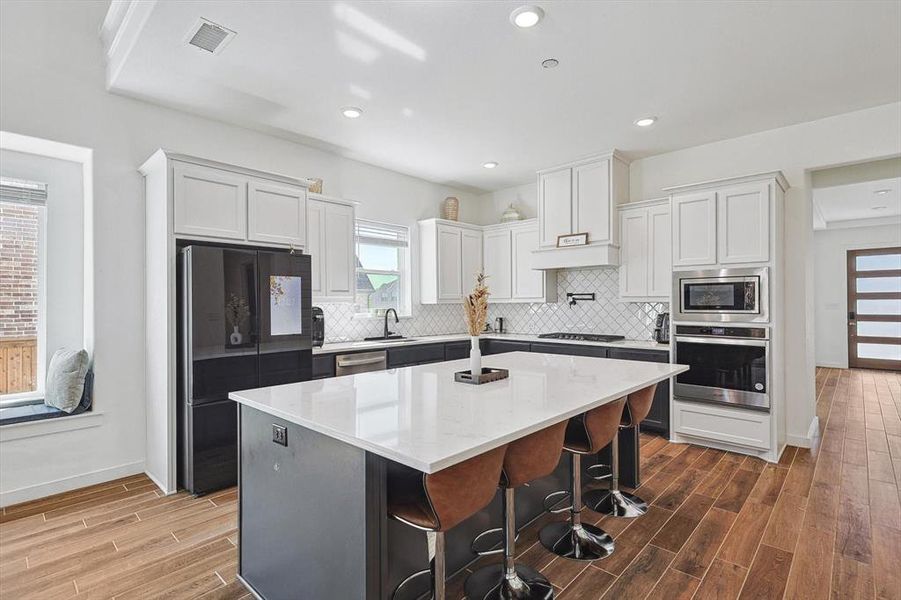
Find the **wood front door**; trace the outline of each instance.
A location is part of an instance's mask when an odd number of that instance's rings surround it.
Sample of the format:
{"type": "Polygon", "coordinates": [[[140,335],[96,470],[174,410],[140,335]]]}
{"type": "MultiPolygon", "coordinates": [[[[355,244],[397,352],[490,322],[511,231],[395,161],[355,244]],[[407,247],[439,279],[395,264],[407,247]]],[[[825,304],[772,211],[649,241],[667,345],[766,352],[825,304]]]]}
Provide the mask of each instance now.
{"type": "Polygon", "coordinates": [[[862,368],[901,370],[901,247],[875,249],[851,250],[847,252],[849,368],[862,368]]]}

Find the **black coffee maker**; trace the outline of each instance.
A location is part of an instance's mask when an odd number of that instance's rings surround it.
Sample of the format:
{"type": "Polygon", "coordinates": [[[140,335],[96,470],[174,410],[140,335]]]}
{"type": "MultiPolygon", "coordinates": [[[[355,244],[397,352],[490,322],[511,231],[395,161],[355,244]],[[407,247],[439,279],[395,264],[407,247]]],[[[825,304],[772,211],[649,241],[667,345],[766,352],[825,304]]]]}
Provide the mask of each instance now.
{"type": "Polygon", "coordinates": [[[657,315],[655,322],[655,326],[653,334],[653,338],[656,342],[668,344],[670,341],[670,314],[665,312],[657,315]]]}
{"type": "Polygon", "coordinates": [[[323,311],[320,307],[314,306],[312,308],[312,345],[315,347],[322,347],[324,343],[325,331],[324,315],[323,311]]]}

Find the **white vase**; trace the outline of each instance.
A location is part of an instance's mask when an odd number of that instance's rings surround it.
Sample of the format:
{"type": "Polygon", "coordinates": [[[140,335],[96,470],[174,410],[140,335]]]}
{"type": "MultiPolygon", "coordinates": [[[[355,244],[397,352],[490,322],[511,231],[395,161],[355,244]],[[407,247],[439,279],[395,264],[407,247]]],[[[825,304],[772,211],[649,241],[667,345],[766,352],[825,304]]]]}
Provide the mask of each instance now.
{"type": "Polygon", "coordinates": [[[479,343],[480,339],[479,336],[471,336],[470,365],[470,372],[472,376],[479,376],[482,372],[481,356],[482,357],[479,343]]]}
{"type": "Polygon", "coordinates": [[[238,325],[234,325],[233,331],[230,335],[230,343],[233,345],[237,345],[242,343],[243,337],[239,330],[238,325]]]}

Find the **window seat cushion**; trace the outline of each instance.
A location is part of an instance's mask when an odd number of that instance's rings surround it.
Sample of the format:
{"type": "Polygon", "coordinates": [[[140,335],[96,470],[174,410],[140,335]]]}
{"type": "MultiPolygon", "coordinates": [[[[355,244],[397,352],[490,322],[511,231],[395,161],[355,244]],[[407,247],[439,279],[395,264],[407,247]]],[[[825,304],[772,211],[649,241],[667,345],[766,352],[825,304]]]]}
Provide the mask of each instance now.
{"type": "Polygon", "coordinates": [[[80,414],[91,409],[92,402],[93,380],[93,371],[88,371],[85,377],[84,389],[81,400],[76,408],[70,414],[61,410],[43,403],[4,408],[0,409],[0,425],[5,425],[49,419],[80,414]]]}

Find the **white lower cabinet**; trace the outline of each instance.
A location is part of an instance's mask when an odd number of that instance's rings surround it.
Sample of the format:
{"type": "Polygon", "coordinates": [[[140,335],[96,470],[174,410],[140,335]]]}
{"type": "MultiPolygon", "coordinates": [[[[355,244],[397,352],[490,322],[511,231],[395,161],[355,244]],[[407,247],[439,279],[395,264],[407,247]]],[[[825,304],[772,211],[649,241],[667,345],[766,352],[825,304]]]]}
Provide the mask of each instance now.
{"type": "Polygon", "coordinates": [[[323,302],[353,302],[355,292],[354,217],[354,209],[353,205],[322,197],[308,199],[308,236],[307,253],[311,255],[312,268],[311,287],[314,301],[323,302]]]}
{"type": "Polygon", "coordinates": [[[673,400],[672,428],[675,433],[703,440],[710,440],[756,449],[771,450],[771,435],[770,414],[749,410],[738,409],[703,403],[688,402],[673,400]]]}
{"type": "Polygon", "coordinates": [[[532,252],[539,247],[539,231],[536,219],[500,225],[479,226],[435,219],[420,222],[420,300],[422,304],[457,303],[474,288],[476,275],[482,271],[487,277],[492,303],[518,302],[556,302],[556,272],[531,269],[532,252]]]}
{"type": "Polygon", "coordinates": [[[669,301],[672,270],[672,256],[670,208],[668,199],[663,199],[620,206],[621,264],[619,269],[620,283],[620,298],[629,301],[669,301]]]}

